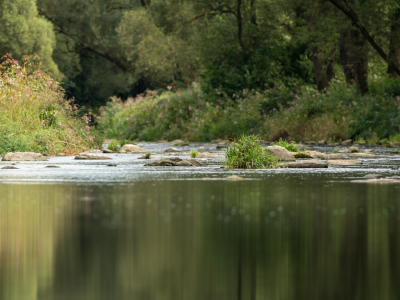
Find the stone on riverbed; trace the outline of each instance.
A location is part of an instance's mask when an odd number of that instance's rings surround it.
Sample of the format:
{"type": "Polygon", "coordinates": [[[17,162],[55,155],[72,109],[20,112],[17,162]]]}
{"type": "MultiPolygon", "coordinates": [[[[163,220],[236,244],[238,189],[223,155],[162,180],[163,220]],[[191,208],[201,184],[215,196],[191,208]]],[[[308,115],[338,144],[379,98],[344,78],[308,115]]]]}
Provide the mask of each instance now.
{"type": "Polygon", "coordinates": [[[328,165],[358,165],[363,164],[363,162],[358,160],[345,160],[341,159],[339,160],[329,160],[327,161],[328,165]]]}
{"type": "Polygon", "coordinates": [[[123,145],[119,151],[119,153],[144,153],[148,152],[148,151],[138,146],[131,144],[125,144],[127,145],[123,145]]]}
{"type": "Polygon", "coordinates": [[[183,159],[176,157],[170,157],[172,158],[168,158],[150,163],[144,165],[147,166],[200,166],[203,164],[202,163],[196,160],[192,159],[183,159]]]}
{"type": "Polygon", "coordinates": [[[340,144],[342,145],[346,145],[345,146],[352,144],[353,141],[350,139],[344,141],[340,144]]]}
{"type": "Polygon", "coordinates": [[[356,147],[351,147],[347,148],[341,149],[337,152],[342,153],[356,153],[360,152],[358,148],[356,147]]]}
{"type": "Polygon", "coordinates": [[[61,168],[59,166],[53,165],[50,165],[46,166],[46,168],[61,168]]]}
{"type": "Polygon", "coordinates": [[[105,155],[92,153],[80,153],[82,154],[78,154],[75,158],[77,160],[100,160],[113,159],[110,157],[105,155]]]}
{"type": "Polygon", "coordinates": [[[209,152],[202,152],[204,153],[199,153],[197,157],[195,158],[213,158],[214,156],[209,152]]]}
{"type": "Polygon", "coordinates": [[[29,152],[18,152],[12,153],[14,152],[9,152],[3,156],[2,161],[47,161],[48,159],[48,157],[44,155],[39,153],[29,152]]]}
{"type": "Polygon", "coordinates": [[[267,151],[272,155],[276,157],[281,161],[295,161],[295,159],[294,155],[285,148],[280,146],[269,146],[264,149],[267,151]]]}
{"type": "Polygon", "coordinates": [[[304,161],[300,161],[285,163],[280,163],[279,166],[286,168],[328,168],[328,164],[325,162],[324,162],[317,160],[302,160],[304,161]]]}
{"type": "Polygon", "coordinates": [[[230,176],[226,177],[226,180],[231,181],[236,181],[243,180],[243,178],[235,175],[230,176]]]}

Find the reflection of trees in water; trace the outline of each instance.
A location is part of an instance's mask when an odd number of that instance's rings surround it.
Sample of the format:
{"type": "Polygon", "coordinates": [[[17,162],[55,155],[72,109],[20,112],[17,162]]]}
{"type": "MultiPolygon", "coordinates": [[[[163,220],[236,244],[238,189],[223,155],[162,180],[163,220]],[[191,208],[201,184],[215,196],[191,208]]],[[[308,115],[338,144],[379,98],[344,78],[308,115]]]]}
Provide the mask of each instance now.
{"type": "MultiPolygon", "coordinates": [[[[329,187],[319,186],[317,179],[300,182],[278,179],[263,181],[223,182],[196,181],[183,183],[179,181],[145,182],[129,186],[82,187],[71,190],[61,188],[58,193],[40,189],[31,196],[43,200],[43,192],[56,201],[42,201],[35,214],[21,214],[21,205],[12,211],[5,224],[1,219],[0,257],[4,257],[4,232],[10,232],[10,226],[18,226],[22,216],[27,217],[25,226],[34,224],[32,230],[41,232],[39,241],[33,242],[26,233],[18,243],[26,248],[35,247],[41,250],[25,254],[31,258],[45,257],[46,264],[31,264],[29,275],[45,270],[46,284],[31,280],[32,291],[36,287],[40,299],[230,299],[392,299],[398,297],[399,261],[397,254],[400,249],[398,209],[396,189],[392,186],[364,186],[338,183],[329,187]],[[62,196],[74,192],[77,198],[98,199],[95,201],[61,201],[62,196]],[[54,210],[55,202],[63,202],[63,208],[60,216],[46,212],[54,210]]],[[[0,272],[0,286],[7,285],[10,292],[21,283],[20,267],[9,264],[5,269],[3,263],[0,272]],[[6,277],[4,270],[15,273],[15,277],[6,277]]],[[[26,268],[28,259],[19,263],[26,268]]],[[[27,193],[21,191],[20,198],[27,193]]]]}

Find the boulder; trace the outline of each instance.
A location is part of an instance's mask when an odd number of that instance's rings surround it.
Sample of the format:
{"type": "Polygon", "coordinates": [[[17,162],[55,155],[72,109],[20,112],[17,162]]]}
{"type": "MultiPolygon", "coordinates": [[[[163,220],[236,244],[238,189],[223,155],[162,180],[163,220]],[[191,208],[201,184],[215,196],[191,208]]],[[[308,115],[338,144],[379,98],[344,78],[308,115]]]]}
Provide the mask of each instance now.
{"type": "Polygon", "coordinates": [[[197,149],[200,150],[205,150],[205,147],[203,146],[201,146],[197,149]]]}
{"type": "Polygon", "coordinates": [[[319,141],[318,142],[319,145],[324,145],[325,144],[325,140],[321,140],[319,141]]]}
{"type": "Polygon", "coordinates": [[[291,168],[328,168],[328,164],[325,162],[324,162],[317,160],[302,160],[304,161],[299,161],[286,163],[282,163],[278,164],[282,167],[291,168]]]}
{"type": "Polygon", "coordinates": [[[364,149],[364,152],[367,153],[373,153],[373,149],[364,149]]]}
{"type": "Polygon", "coordinates": [[[382,156],[378,155],[367,153],[351,153],[349,156],[349,157],[354,158],[378,158],[382,156]]]}
{"type": "Polygon", "coordinates": [[[339,160],[329,160],[327,161],[328,165],[358,165],[363,164],[363,162],[358,160],[345,160],[341,159],[339,160]]]}
{"type": "Polygon", "coordinates": [[[17,167],[11,166],[6,166],[1,169],[19,169],[17,167]]]}
{"type": "Polygon", "coordinates": [[[276,157],[282,161],[295,161],[295,159],[294,155],[285,148],[280,146],[276,146],[269,146],[264,149],[269,152],[272,155],[276,157]]]}
{"type": "Polygon", "coordinates": [[[183,159],[176,157],[172,157],[170,158],[164,159],[150,163],[144,165],[147,166],[199,166],[203,165],[199,161],[192,159],[183,159]]]}
{"type": "Polygon", "coordinates": [[[165,152],[180,152],[182,151],[178,149],[173,147],[170,147],[166,149],[165,152]]]}
{"type": "Polygon", "coordinates": [[[48,159],[48,157],[44,155],[39,153],[29,152],[18,152],[12,153],[14,152],[9,152],[3,156],[2,161],[47,161],[48,159]]]}
{"type": "Polygon", "coordinates": [[[113,159],[110,157],[105,155],[93,153],[80,153],[82,154],[78,154],[75,158],[77,160],[100,160],[113,159]]]}
{"type": "Polygon", "coordinates": [[[144,153],[148,152],[148,151],[138,146],[131,144],[124,144],[119,151],[119,153],[144,153]]]}
{"type": "Polygon", "coordinates": [[[344,141],[340,144],[346,146],[352,144],[352,140],[350,139],[344,141]]]}
{"type": "Polygon", "coordinates": [[[312,158],[316,158],[327,159],[327,154],[315,151],[306,151],[304,152],[312,158]]]}

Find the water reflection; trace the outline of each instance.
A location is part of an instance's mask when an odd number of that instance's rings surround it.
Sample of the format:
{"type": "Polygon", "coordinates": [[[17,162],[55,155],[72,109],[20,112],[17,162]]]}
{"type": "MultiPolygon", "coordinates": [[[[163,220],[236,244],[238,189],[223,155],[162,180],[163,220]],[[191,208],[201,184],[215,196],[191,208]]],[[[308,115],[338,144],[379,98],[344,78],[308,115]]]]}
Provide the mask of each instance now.
{"type": "Polygon", "coordinates": [[[266,299],[399,299],[398,287],[400,266],[398,255],[400,251],[399,190],[395,185],[359,185],[342,182],[330,183],[318,174],[306,180],[293,177],[237,182],[211,181],[149,181],[117,186],[41,185],[0,185],[0,299],[10,300],[31,299],[266,299]]]}

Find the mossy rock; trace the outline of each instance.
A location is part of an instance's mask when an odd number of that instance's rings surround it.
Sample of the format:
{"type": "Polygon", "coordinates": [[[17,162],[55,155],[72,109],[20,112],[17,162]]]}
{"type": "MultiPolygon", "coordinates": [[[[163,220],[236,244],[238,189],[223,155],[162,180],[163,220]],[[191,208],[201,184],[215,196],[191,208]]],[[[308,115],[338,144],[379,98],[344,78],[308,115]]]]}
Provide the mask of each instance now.
{"type": "Polygon", "coordinates": [[[296,158],[312,158],[311,156],[305,153],[301,152],[300,152],[296,154],[294,154],[295,159],[296,158]]]}
{"type": "Polygon", "coordinates": [[[400,150],[395,150],[393,151],[389,152],[392,154],[400,154],[400,150]]]}

